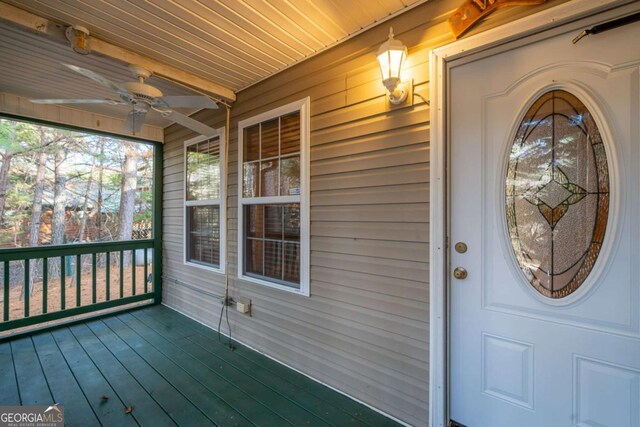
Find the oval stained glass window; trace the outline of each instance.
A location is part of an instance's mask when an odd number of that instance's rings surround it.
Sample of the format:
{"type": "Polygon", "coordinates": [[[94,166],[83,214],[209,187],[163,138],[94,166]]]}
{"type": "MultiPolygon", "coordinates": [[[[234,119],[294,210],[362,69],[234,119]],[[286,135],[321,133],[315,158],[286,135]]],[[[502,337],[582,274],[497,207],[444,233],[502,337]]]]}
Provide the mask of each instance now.
{"type": "Polygon", "coordinates": [[[520,124],[511,148],[506,179],[506,215],[509,237],[519,265],[531,286],[544,296],[556,299],[568,296],[581,286],[591,271],[600,252],[607,227],[609,200],[609,173],[606,154],[600,133],[590,112],[578,98],[564,90],[553,90],[539,97],[526,113],[520,124]]]}

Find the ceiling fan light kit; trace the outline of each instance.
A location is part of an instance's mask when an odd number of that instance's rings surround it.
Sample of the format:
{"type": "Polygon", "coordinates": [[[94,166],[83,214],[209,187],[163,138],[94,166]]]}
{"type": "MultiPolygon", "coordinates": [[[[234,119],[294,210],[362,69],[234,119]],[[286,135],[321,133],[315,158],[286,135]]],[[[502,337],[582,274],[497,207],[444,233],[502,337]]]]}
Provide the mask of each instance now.
{"type": "MultiPolygon", "coordinates": [[[[124,130],[131,133],[139,132],[142,127],[146,115],[150,109],[159,113],[164,117],[198,133],[207,136],[212,136],[216,134],[216,130],[172,109],[175,108],[194,108],[201,109],[205,108],[212,109],[218,108],[217,104],[210,98],[202,95],[192,96],[164,96],[160,90],[144,82],[153,74],[149,70],[134,64],[129,65],[130,70],[137,80],[119,83],[115,83],[103,76],[93,71],[70,64],[61,64],[68,68],[110,89],[119,95],[120,100],[110,99],[32,99],[31,102],[42,104],[95,104],[128,105],[132,107],[125,121],[124,130]]],[[[82,31],[74,28],[74,31],[82,31]]],[[[88,36],[88,30],[85,35],[88,36]]]]}

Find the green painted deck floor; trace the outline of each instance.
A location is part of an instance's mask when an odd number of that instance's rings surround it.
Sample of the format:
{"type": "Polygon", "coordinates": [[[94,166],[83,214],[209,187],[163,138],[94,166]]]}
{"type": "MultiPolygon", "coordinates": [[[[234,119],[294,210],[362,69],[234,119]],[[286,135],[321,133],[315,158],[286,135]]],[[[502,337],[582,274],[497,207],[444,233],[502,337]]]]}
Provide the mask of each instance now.
{"type": "Polygon", "coordinates": [[[153,306],[11,340],[0,344],[0,405],[48,405],[55,402],[64,405],[66,426],[127,426],[131,425],[232,426],[258,425],[263,426],[389,426],[398,424],[372,410],[279,364],[260,354],[240,345],[233,351],[218,341],[216,332],[164,306],[153,306]],[[129,414],[125,413],[125,406],[133,408],[129,414]]]}

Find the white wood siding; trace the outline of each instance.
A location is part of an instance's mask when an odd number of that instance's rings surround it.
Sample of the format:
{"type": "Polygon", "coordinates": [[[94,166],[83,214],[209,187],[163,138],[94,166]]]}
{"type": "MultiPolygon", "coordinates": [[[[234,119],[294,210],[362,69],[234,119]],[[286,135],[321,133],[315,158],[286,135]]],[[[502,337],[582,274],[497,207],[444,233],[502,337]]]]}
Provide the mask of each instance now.
{"type": "MultiPolygon", "coordinates": [[[[432,48],[452,40],[445,20],[460,1],[432,1],[239,93],[232,109],[228,190],[230,295],[253,300],[253,318],[231,311],[229,316],[234,337],[299,370],[405,422],[416,425],[428,424],[429,340],[429,222],[429,107],[418,95],[428,99],[428,52],[432,48]],[[311,294],[309,298],[238,280],[235,275],[237,223],[237,122],[306,96],[311,96],[311,294]],[[410,48],[405,77],[414,79],[414,102],[391,110],[387,104],[374,53],[386,37],[391,24],[400,40],[410,48]]],[[[164,195],[164,303],[216,329],[221,306],[218,297],[224,293],[224,276],[207,273],[182,265],[182,142],[193,135],[184,129],[173,125],[165,134],[164,195]]],[[[515,8],[495,14],[481,26],[485,29],[538,9],[515,8]]],[[[221,113],[201,112],[196,117],[213,126],[225,124],[221,113]]]]}

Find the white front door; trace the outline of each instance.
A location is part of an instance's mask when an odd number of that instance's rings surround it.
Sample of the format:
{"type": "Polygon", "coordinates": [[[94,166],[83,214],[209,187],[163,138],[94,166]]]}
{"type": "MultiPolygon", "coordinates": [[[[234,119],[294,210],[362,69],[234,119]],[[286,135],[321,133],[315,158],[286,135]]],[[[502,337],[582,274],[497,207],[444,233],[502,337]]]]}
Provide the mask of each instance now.
{"type": "MultiPolygon", "coordinates": [[[[481,59],[449,64],[450,170],[450,255],[449,394],[451,419],[470,427],[640,426],[640,22],[572,42],[576,30],[544,38],[481,59]],[[468,277],[459,280],[453,276],[455,267],[465,268],[468,277]]],[[[597,16],[587,24],[599,23],[597,16]]]]}

